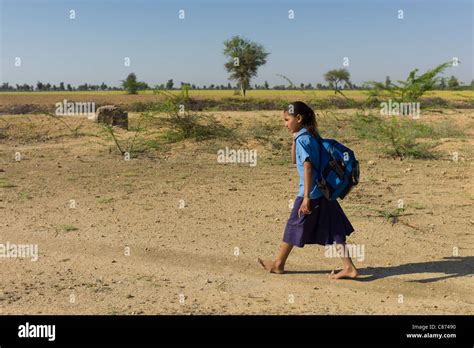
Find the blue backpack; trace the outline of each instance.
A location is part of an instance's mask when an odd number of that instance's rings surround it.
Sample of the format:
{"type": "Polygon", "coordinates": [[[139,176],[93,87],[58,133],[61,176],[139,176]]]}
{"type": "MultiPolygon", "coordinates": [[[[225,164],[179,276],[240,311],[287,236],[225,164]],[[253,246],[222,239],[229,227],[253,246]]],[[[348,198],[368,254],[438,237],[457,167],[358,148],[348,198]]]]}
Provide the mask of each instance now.
{"type": "Polygon", "coordinates": [[[357,185],[359,181],[359,163],[356,159],[353,151],[340,143],[333,139],[324,139],[318,136],[316,139],[320,145],[320,177],[317,181],[317,186],[320,191],[328,200],[333,201],[338,198],[343,199],[349,193],[353,186],[357,185]]]}

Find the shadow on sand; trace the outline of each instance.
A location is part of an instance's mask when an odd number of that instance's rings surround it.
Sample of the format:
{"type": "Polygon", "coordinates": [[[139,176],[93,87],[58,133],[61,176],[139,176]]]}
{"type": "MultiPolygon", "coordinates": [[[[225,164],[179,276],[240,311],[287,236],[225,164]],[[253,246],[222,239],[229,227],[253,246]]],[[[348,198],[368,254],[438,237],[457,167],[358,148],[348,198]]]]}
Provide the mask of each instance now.
{"type": "MultiPolygon", "coordinates": [[[[396,266],[382,267],[368,267],[358,269],[359,273],[359,277],[355,280],[360,281],[370,281],[399,275],[436,273],[440,273],[445,275],[416,280],[410,280],[410,282],[429,283],[452,278],[474,275],[474,256],[468,256],[466,257],[445,257],[441,260],[435,261],[416,263],[409,263],[396,266]]],[[[285,274],[329,274],[331,271],[286,271],[285,274]]]]}

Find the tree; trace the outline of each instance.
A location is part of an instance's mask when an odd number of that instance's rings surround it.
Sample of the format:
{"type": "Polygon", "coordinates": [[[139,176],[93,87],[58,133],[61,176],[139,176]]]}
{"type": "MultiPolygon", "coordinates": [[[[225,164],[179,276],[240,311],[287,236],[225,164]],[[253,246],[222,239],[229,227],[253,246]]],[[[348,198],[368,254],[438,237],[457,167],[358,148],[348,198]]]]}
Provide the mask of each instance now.
{"type": "Polygon", "coordinates": [[[388,88],[391,84],[391,80],[389,76],[386,76],[385,83],[385,84],[388,88]]]}
{"type": "Polygon", "coordinates": [[[448,85],[449,89],[455,89],[459,87],[459,82],[457,78],[455,76],[451,76],[449,80],[448,81],[448,85]]]}
{"type": "Polygon", "coordinates": [[[44,87],[43,83],[39,81],[38,81],[36,85],[37,87],[35,88],[39,91],[42,91],[44,87]]]}
{"type": "Polygon", "coordinates": [[[130,73],[127,77],[126,80],[122,80],[122,87],[126,90],[128,94],[137,94],[137,93],[139,86],[136,75],[134,73],[130,73]]]}
{"type": "Polygon", "coordinates": [[[169,90],[173,89],[173,85],[174,85],[173,79],[169,79],[166,84],[166,89],[169,90]]]}
{"type": "Polygon", "coordinates": [[[137,86],[138,90],[145,90],[150,89],[149,85],[146,83],[141,81],[137,83],[137,86]]]}
{"type": "Polygon", "coordinates": [[[348,69],[334,69],[329,71],[324,75],[325,80],[329,83],[329,84],[332,89],[334,89],[335,95],[339,89],[338,83],[344,82],[347,86],[351,86],[350,79],[350,73],[346,70],[348,69]]]}
{"type": "Polygon", "coordinates": [[[29,85],[27,84],[19,85],[21,84],[16,84],[16,90],[19,91],[28,91],[29,89],[29,85]]]}
{"type": "Polygon", "coordinates": [[[72,91],[73,90],[71,84],[67,84],[67,87],[66,87],[68,91],[72,91]]]}
{"type": "Polygon", "coordinates": [[[106,90],[107,88],[107,86],[103,81],[101,85],[100,86],[101,91],[102,90],[106,90]]]}
{"type": "Polygon", "coordinates": [[[174,83],[173,79],[169,79],[166,84],[166,86],[165,84],[166,89],[173,89],[174,85],[174,83]]]}
{"type": "Polygon", "coordinates": [[[269,53],[265,51],[264,47],[259,44],[238,36],[234,36],[229,40],[224,41],[224,48],[223,53],[228,59],[224,66],[230,75],[230,79],[238,82],[243,95],[245,98],[246,91],[250,86],[250,80],[257,75],[257,71],[259,67],[265,64],[269,53]]]}
{"type": "Polygon", "coordinates": [[[265,89],[269,89],[269,84],[266,80],[264,83],[264,87],[265,89]]]}
{"type": "Polygon", "coordinates": [[[440,80],[439,87],[441,90],[445,90],[446,89],[446,85],[445,78],[441,78],[440,80]]]}

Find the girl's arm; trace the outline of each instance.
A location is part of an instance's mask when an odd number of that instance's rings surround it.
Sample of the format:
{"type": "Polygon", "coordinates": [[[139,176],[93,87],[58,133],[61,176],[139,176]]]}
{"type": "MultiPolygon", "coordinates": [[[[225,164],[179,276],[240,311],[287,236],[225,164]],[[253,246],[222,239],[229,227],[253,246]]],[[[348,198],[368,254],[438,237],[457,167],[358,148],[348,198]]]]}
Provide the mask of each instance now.
{"type": "Polygon", "coordinates": [[[300,216],[300,213],[306,214],[310,214],[311,213],[310,206],[310,192],[312,181],[312,167],[311,162],[305,160],[304,165],[304,196],[303,201],[300,207],[298,212],[298,216],[300,216]]]}
{"type": "Polygon", "coordinates": [[[304,198],[310,198],[310,190],[312,182],[312,168],[311,163],[312,162],[306,161],[304,163],[304,198]]]}
{"type": "Polygon", "coordinates": [[[295,164],[296,164],[296,156],[295,151],[296,145],[294,140],[292,143],[292,148],[291,152],[292,150],[291,156],[292,154],[292,163],[295,164]]]}

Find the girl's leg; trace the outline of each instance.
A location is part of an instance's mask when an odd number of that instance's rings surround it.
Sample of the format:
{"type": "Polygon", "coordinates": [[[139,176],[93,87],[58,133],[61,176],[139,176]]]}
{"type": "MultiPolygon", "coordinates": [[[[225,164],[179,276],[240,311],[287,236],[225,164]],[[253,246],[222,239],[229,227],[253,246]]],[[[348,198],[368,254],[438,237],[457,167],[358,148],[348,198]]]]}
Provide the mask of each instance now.
{"type": "Polygon", "coordinates": [[[343,269],[337,273],[335,273],[332,271],[329,277],[332,279],[351,278],[355,278],[358,276],[358,272],[350,257],[347,249],[345,244],[336,244],[336,249],[341,257],[343,264],[343,269]]]}
{"type": "Polygon", "coordinates": [[[287,259],[293,247],[294,246],[284,242],[280,245],[279,253],[274,261],[265,261],[258,258],[259,263],[267,270],[272,273],[275,273],[280,274],[284,273],[284,267],[287,259]]]}

